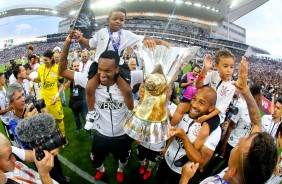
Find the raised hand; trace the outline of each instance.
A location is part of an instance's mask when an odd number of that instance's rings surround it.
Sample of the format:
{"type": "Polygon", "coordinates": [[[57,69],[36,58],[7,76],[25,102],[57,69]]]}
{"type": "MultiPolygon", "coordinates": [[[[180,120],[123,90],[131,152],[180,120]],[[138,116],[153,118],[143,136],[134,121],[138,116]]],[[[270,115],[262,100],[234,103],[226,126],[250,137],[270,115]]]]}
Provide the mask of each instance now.
{"type": "Polygon", "coordinates": [[[206,54],[204,58],[203,64],[205,69],[207,69],[208,70],[213,68],[212,56],[210,54],[206,54]]]}
{"type": "Polygon", "coordinates": [[[240,66],[238,74],[238,80],[234,83],[235,87],[243,92],[246,92],[248,89],[247,81],[248,77],[248,64],[246,59],[243,55],[240,63],[240,66]]]}

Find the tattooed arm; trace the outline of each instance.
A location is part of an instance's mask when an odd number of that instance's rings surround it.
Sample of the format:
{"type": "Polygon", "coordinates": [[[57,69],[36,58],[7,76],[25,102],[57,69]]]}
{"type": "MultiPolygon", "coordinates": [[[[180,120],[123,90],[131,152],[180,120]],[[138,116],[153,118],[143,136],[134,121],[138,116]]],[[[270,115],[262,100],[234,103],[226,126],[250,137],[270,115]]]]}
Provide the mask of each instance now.
{"type": "Polygon", "coordinates": [[[248,109],[251,122],[252,122],[252,133],[261,131],[261,121],[260,112],[258,107],[249,89],[247,84],[248,72],[248,65],[245,57],[242,57],[242,59],[240,63],[240,67],[239,72],[238,79],[235,83],[235,85],[240,91],[241,89],[242,94],[244,97],[247,104],[248,109]]]}

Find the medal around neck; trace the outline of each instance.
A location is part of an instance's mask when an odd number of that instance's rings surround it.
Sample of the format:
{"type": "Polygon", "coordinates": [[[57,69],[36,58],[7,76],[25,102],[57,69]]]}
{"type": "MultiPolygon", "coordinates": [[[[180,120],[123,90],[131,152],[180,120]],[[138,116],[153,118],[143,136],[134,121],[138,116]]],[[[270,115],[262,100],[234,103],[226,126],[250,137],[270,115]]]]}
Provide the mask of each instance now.
{"type": "Polygon", "coordinates": [[[164,46],[157,46],[155,50],[151,51],[143,46],[139,49],[140,55],[144,62],[144,84],[145,90],[144,97],[134,109],[133,114],[126,122],[123,126],[125,132],[132,138],[141,142],[158,143],[166,140],[170,137],[169,133],[170,121],[167,115],[168,108],[167,107],[168,102],[167,95],[168,89],[177,78],[179,71],[182,70],[195,55],[200,47],[192,47],[188,48],[172,47],[168,48],[164,46]]]}

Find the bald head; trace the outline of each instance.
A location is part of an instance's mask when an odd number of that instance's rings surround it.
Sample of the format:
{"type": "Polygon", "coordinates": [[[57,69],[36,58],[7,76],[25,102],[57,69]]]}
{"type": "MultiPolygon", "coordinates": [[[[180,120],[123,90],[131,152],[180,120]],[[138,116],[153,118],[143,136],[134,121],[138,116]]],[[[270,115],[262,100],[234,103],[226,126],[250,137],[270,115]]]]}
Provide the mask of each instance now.
{"type": "Polygon", "coordinates": [[[196,119],[213,111],[215,107],[216,99],[216,95],[217,97],[215,90],[210,87],[202,87],[204,88],[200,88],[194,96],[191,102],[191,104],[189,112],[189,117],[192,119],[196,119]]]}
{"type": "Polygon", "coordinates": [[[202,87],[204,88],[200,88],[197,93],[202,93],[204,94],[204,98],[208,101],[210,105],[215,105],[216,103],[217,98],[217,94],[215,90],[213,88],[209,87],[202,87]]]}

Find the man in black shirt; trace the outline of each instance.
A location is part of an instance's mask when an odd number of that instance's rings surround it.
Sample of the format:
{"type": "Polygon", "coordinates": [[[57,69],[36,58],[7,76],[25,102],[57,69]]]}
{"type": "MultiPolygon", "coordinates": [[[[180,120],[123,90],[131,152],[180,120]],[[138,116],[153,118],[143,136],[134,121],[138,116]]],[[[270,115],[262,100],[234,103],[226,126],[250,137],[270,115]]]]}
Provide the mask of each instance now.
{"type": "MultiPolygon", "coordinates": [[[[69,106],[72,110],[77,127],[77,128],[74,133],[78,133],[83,129],[82,126],[80,118],[80,113],[85,124],[85,119],[88,111],[87,107],[85,90],[86,89],[79,85],[77,85],[73,82],[69,81],[65,84],[65,89],[71,88],[70,89],[70,97],[69,106]]],[[[72,64],[72,70],[79,72],[79,63],[78,61],[74,61],[72,64]]],[[[88,139],[92,139],[91,129],[87,131],[88,135],[88,139]]]]}

